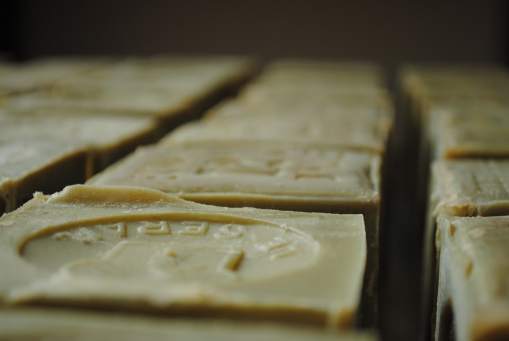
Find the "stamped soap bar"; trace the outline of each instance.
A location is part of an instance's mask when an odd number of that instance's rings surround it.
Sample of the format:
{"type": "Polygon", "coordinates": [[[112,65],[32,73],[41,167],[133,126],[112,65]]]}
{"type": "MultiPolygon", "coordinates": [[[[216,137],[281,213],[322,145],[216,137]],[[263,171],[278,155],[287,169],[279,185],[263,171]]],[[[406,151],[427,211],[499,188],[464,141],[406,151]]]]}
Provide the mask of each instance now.
{"type": "Polygon", "coordinates": [[[181,200],[159,191],[130,187],[103,187],[76,185],[50,196],[39,195],[19,209],[2,217],[0,221],[0,264],[5,273],[0,279],[0,297],[6,305],[42,304],[83,306],[190,315],[239,317],[329,325],[349,328],[358,316],[366,257],[366,239],[362,215],[332,215],[249,209],[236,209],[202,205],[181,200]]]}
{"type": "Polygon", "coordinates": [[[436,321],[436,336],[438,340],[443,335],[449,335],[452,327],[458,340],[504,340],[509,338],[509,296],[508,292],[509,274],[509,249],[507,245],[509,238],[509,216],[493,217],[447,218],[439,220],[439,244],[441,249],[436,321]]]}

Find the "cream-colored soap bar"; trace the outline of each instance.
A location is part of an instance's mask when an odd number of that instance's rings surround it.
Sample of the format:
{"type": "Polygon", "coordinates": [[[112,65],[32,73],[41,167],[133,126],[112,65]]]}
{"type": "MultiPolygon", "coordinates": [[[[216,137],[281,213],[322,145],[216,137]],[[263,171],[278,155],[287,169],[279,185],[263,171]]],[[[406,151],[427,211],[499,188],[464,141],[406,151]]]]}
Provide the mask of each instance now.
{"type": "Polygon", "coordinates": [[[56,139],[23,138],[18,140],[0,137],[0,215],[6,211],[11,211],[19,205],[32,197],[33,192],[37,190],[50,193],[60,189],[67,184],[80,183],[86,179],[87,159],[87,153],[84,149],[71,144],[67,141],[56,139]]]}
{"type": "Polygon", "coordinates": [[[271,63],[265,67],[264,71],[261,76],[257,79],[257,82],[276,85],[285,85],[292,86],[292,82],[298,81],[300,83],[295,85],[305,87],[306,79],[311,82],[320,81],[331,81],[345,85],[350,81],[354,83],[358,82],[367,85],[382,85],[382,71],[378,65],[367,63],[357,63],[325,61],[320,62],[305,60],[280,60],[271,63]]]}
{"type": "Polygon", "coordinates": [[[16,95],[25,92],[39,89],[53,85],[57,81],[68,78],[80,77],[92,70],[110,65],[108,61],[104,59],[71,59],[55,58],[53,59],[45,59],[29,63],[21,64],[4,64],[0,65],[0,96],[16,95]]]}
{"type": "Polygon", "coordinates": [[[381,96],[366,96],[361,100],[356,96],[333,95],[325,94],[314,96],[312,101],[305,97],[297,96],[292,94],[275,96],[268,91],[251,91],[252,89],[248,89],[248,91],[243,92],[241,97],[229,101],[225,101],[221,104],[211,109],[205,118],[227,117],[241,119],[248,115],[265,116],[283,116],[290,120],[294,119],[294,117],[303,115],[312,116],[317,114],[322,115],[335,115],[342,117],[347,121],[350,117],[358,114],[363,115],[372,115],[374,120],[387,121],[386,125],[392,120],[393,114],[393,108],[388,98],[381,96]]]}
{"type": "Polygon", "coordinates": [[[3,136],[18,140],[28,137],[44,140],[57,139],[67,141],[67,144],[87,148],[95,159],[93,167],[101,169],[125,155],[140,144],[154,141],[160,133],[156,123],[150,117],[133,117],[121,115],[111,115],[106,111],[87,110],[75,108],[71,109],[63,109],[59,108],[49,109],[33,108],[29,110],[0,110],[2,126],[1,131],[3,136]]]}
{"type": "Polygon", "coordinates": [[[509,296],[508,292],[509,276],[509,215],[498,217],[452,218],[444,218],[439,220],[439,238],[441,251],[440,262],[440,274],[437,303],[436,340],[440,339],[440,335],[449,335],[449,328],[454,328],[456,339],[460,341],[473,340],[504,340],[509,338],[509,296]],[[452,318],[454,327],[445,322],[450,319],[446,316],[448,308],[452,310],[452,318]],[[452,301],[452,308],[447,307],[452,301]]]}
{"type": "Polygon", "coordinates": [[[456,216],[472,216],[479,215],[484,216],[509,214],[509,162],[501,160],[444,160],[433,163],[433,185],[432,189],[433,207],[435,214],[441,213],[456,216]]]}
{"type": "Polygon", "coordinates": [[[233,120],[231,116],[218,116],[206,121],[188,124],[179,128],[165,139],[170,142],[181,141],[261,141],[286,142],[299,144],[312,143],[334,146],[350,147],[382,153],[384,152],[391,128],[391,119],[374,108],[361,108],[358,110],[346,111],[342,114],[334,112],[321,112],[298,115],[246,115],[233,120]]]}
{"type": "Polygon", "coordinates": [[[49,88],[21,96],[10,98],[5,105],[11,108],[56,108],[73,109],[80,108],[84,109],[117,112],[123,114],[127,114],[170,118],[177,115],[188,114],[192,111],[200,109],[222,93],[238,86],[243,81],[251,76],[253,72],[253,64],[246,60],[213,60],[209,63],[176,60],[172,63],[171,57],[167,61],[150,59],[126,61],[113,64],[109,67],[95,70],[82,77],[64,79],[49,88]]]}
{"type": "Polygon", "coordinates": [[[65,110],[0,111],[0,197],[2,202],[0,212],[11,210],[30,198],[35,191],[53,192],[60,189],[65,185],[82,182],[95,170],[101,169],[129,152],[141,143],[153,141],[157,130],[153,121],[148,118],[113,116],[105,116],[98,112],[82,112],[84,115],[67,115],[65,110]]]}
{"type": "Polygon", "coordinates": [[[366,257],[366,236],[361,215],[334,215],[248,209],[231,209],[197,204],[181,200],[159,191],[130,187],[101,187],[76,185],[50,196],[39,195],[19,209],[0,218],[0,265],[4,272],[0,279],[0,297],[6,305],[36,304],[66,305],[162,312],[172,314],[244,317],[350,327],[358,314],[366,257]]]}
{"type": "Polygon", "coordinates": [[[259,77],[243,92],[242,97],[254,101],[283,100],[291,104],[290,98],[302,103],[304,99],[310,101],[320,101],[325,97],[347,97],[354,98],[358,101],[386,95],[381,69],[375,65],[366,63],[351,63],[321,62],[300,60],[280,60],[267,65],[259,77]]]}
{"type": "Polygon", "coordinates": [[[287,143],[255,142],[242,142],[236,143],[216,141],[208,142],[167,143],[139,149],[131,156],[92,178],[89,183],[100,185],[124,185],[148,187],[176,194],[188,200],[221,205],[243,205],[318,211],[333,211],[342,210],[341,206],[375,206],[379,204],[380,168],[380,157],[369,153],[331,147],[307,145],[297,146],[287,143]]]}
{"type": "Polygon", "coordinates": [[[505,157],[509,155],[509,117],[507,108],[493,107],[489,107],[484,110],[461,110],[447,109],[434,112],[431,121],[431,130],[435,132],[433,139],[435,157],[448,159],[459,158],[472,158],[505,157]]]}
{"type": "Polygon", "coordinates": [[[505,161],[491,160],[442,160],[433,162],[431,180],[431,189],[425,233],[425,266],[424,271],[425,277],[424,284],[426,300],[426,304],[433,301],[433,288],[437,280],[437,260],[440,256],[440,249],[436,249],[435,241],[436,235],[436,221],[438,216],[486,216],[505,215],[509,214],[509,195],[507,191],[509,182],[509,163],[505,161]]]}
{"type": "Polygon", "coordinates": [[[376,341],[376,336],[370,333],[326,331],[300,326],[287,326],[261,322],[256,322],[192,319],[170,319],[162,317],[136,317],[125,315],[58,310],[30,309],[0,310],[0,337],[11,341],[42,340],[61,340],[69,341],[90,340],[99,341],[122,340],[175,340],[196,341],[209,340],[213,341],[232,340],[265,340],[284,341],[288,340],[359,341],[376,341]]]}

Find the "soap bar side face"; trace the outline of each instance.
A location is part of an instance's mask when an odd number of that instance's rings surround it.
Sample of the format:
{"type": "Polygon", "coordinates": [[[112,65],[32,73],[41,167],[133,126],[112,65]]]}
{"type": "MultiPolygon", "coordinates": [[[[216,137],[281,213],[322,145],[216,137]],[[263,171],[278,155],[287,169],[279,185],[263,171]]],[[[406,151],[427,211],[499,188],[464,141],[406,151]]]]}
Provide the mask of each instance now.
{"type": "Polygon", "coordinates": [[[466,336],[481,339],[488,336],[495,337],[507,337],[509,322],[509,279],[508,274],[509,270],[507,242],[509,238],[509,216],[499,217],[465,218],[450,218],[448,223],[441,223],[441,234],[444,241],[442,246],[451,250],[448,264],[450,275],[451,296],[455,309],[458,336],[466,336]]]}
{"type": "Polygon", "coordinates": [[[509,163],[501,160],[446,160],[434,162],[433,167],[433,175],[434,182],[432,194],[434,205],[433,209],[435,214],[446,214],[456,216],[472,216],[476,215],[489,216],[509,214],[509,163]]]}

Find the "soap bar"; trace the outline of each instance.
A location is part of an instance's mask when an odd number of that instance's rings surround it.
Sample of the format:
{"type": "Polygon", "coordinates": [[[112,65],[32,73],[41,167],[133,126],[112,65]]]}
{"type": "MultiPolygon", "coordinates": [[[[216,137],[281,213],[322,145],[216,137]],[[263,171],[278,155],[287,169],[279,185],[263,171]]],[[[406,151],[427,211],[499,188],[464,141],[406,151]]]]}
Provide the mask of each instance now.
{"type": "Polygon", "coordinates": [[[75,145],[88,148],[100,158],[103,166],[116,160],[141,143],[153,141],[159,133],[155,122],[148,117],[137,117],[110,115],[104,111],[100,111],[76,109],[72,110],[64,109],[0,110],[1,135],[12,140],[20,140],[27,137],[44,140],[57,139],[67,141],[69,145],[75,145]]]}
{"type": "Polygon", "coordinates": [[[364,96],[361,101],[357,96],[335,95],[324,94],[313,96],[312,100],[306,97],[293,95],[275,96],[268,91],[265,93],[249,87],[247,90],[243,91],[242,96],[228,101],[224,101],[220,104],[212,108],[206,115],[206,119],[221,117],[230,117],[230,119],[241,119],[248,115],[265,116],[269,118],[276,116],[283,116],[290,120],[294,119],[295,116],[320,114],[321,115],[336,115],[347,120],[353,115],[372,115],[373,120],[389,123],[393,118],[393,108],[388,98],[384,96],[364,96]]]}
{"type": "Polygon", "coordinates": [[[89,183],[100,185],[124,185],[148,187],[179,195],[184,199],[221,205],[247,205],[297,210],[332,211],[341,210],[342,205],[358,207],[364,205],[379,205],[380,169],[380,156],[370,153],[332,147],[313,145],[298,146],[288,143],[256,142],[242,141],[238,143],[232,143],[228,141],[198,142],[191,141],[179,143],[166,143],[138,149],[134,154],[92,178],[89,183]]]}
{"type": "Polygon", "coordinates": [[[98,69],[78,78],[66,78],[47,88],[21,96],[11,97],[5,104],[11,108],[54,108],[73,109],[77,108],[143,116],[149,116],[172,120],[175,116],[194,114],[213,102],[225,92],[230,91],[251,76],[254,71],[253,64],[244,59],[223,61],[214,59],[210,62],[175,61],[149,60],[138,60],[113,63],[107,68],[98,69]]]}
{"type": "Polygon", "coordinates": [[[0,109],[0,194],[3,210],[11,210],[31,197],[34,191],[54,192],[69,184],[82,182],[95,171],[103,168],[135,148],[138,144],[152,141],[155,137],[157,129],[152,119],[140,117],[106,116],[99,112],[85,112],[81,114],[67,115],[67,111],[52,110],[8,111],[0,109]]]}
{"type": "Polygon", "coordinates": [[[86,150],[61,139],[48,139],[28,138],[13,140],[0,136],[0,214],[13,210],[22,203],[31,198],[35,190],[51,193],[62,188],[67,184],[80,183],[86,180],[87,159],[88,159],[86,150]]]}
{"type": "Polygon", "coordinates": [[[214,341],[227,340],[281,340],[358,341],[374,341],[378,338],[373,334],[366,332],[341,332],[333,330],[322,330],[300,326],[289,326],[273,324],[261,321],[237,321],[186,319],[171,319],[160,317],[145,317],[103,313],[79,312],[71,310],[57,309],[46,310],[31,308],[4,310],[0,311],[0,333],[3,338],[14,341],[19,340],[61,340],[69,341],[90,340],[99,341],[122,340],[182,340],[193,341],[210,340],[214,341]]]}
{"type": "MultiPolygon", "coordinates": [[[[456,216],[460,217],[505,215],[509,214],[509,194],[506,190],[509,179],[509,162],[496,160],[440,160],[433,162],[430,186],[430,197],[425,232],[425,251],[424,272],[425,276],[424,285],[425,304],[434,300],[433,288],[437,282],[438,270],[437,260],[440,256],[440,249],[436,249],[435,241],[436,235],[436,225],[437,217],[444,216],[456,216]]],[[[430,305],[427,310],[431,310],[430,305]]]]}
{"type": "Polygon", "coordinates": [[[434,150],[433,151],[436,158],[452,159],[457,158],[474,158],[507,157],[509,154],[509,120],[508,109],[505,107],[488,107],[483,110],[470,110],[466,109],[460,110],[450,109],[438,110],[432,114],[430,126],[435,133],[433,137],[434,150]]]}
{"type": "Polygon", "coordinates": [[[485,216],[509,214],[509,162],[502,160],[444,160],[433,163],[433,176],[432,188],[433,208],[435,215],[439,213],[457,216],[473,216],[478,215],[485,216]]]}
{"type": "Polygon", "coordinates": [[[50,86],[63,79],[76,77],[85,75],[89,71],[106,66],[109,62],[105,59],[59,58],[49,58],[23,64],[10,64],[8,63],[0,64],[0,97],[16,95],[50,86]]]}
{"type": "Polygon", "coordinates": [[[491,217],[447,218],[439,219],[439,244],[441,249],[439,286],[437,302],[436,336],[438,340],[441,335],[447,335],[453,327],[457,340],[504,340],[509,338],[509,297],[508,293],[509,273],[509,250],[507,242],[509,241],[509,216],[491,217]],[[448,319],[454,321],[454,327],[447,323],[448,319]],[[452,313],[452,318],[446,315],[452,313]],[[451,301],[453,306],[448,306],[451,301]]]}
{"type": "Polygon", "coordinates": [[[69,305],[189,315],[257,318],[335,326],[341,328],[349,328],[358,316],[366,256],[366,236],[361,215],[339,215],[215,207],[187,202],[159,191],[130,187],[103,187],[76,185],[50,196],[39,194],[19,209],[0,218],[0,265],[4,272],[0,279],[0,297],[6,305],[32,304],[69,305]]]}
{"type": "Polygon", "coordinates": [[[391,128],[392,122],[389,117],[372,108],[361,108],[340,112],[321,112],[293,115],[289,114],[281,115],[245,115],[233,120],[231,116],[219,116],[205,121],[187,124],[177,129],[165,139],[169,141],[222,141],[226,140],[288,142],[299,144],[312,143],[335,146],[351,147],[381,153],[385,151],[386,145],[391,128]]]}

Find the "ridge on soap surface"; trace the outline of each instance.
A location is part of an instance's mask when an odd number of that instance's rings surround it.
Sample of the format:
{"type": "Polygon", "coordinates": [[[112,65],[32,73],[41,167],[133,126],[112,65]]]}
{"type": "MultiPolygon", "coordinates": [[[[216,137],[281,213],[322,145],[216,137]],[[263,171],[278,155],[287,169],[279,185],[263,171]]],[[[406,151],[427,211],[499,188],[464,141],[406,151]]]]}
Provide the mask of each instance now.
{"type": "Polygon", "coordinates": [[[372,154],[337,148],[307,145],[297,147],[291,144],[263,142],[241,142],[235,143],[217,141],[213,142],[195,142],[171,143],[140,149],[130,157],[91,179],[88,183],[100,185],[132,185],[153,188],[172,193],[191,199],[193,194],[206,193],[212,194],[243,193],[246,198],[250,194],[309,198],[313,197],[325,200],[360,200],[376,203],[379,198],[379,180],[377,175],[380,165],[380,158],[372,154]]]}
{"type": "Polygon", "coordinates": [[[200,312],[206,315],[213,312],[232,316],[248,316],[279,320],[294,319],[313,323],[330,324],[344,328],[349,327],[358,310],[366,258],[366,238],[361,215],[332,215],[250,209],[229,209],[186,202],[158,191],[124,187],[100,187],[77,185],[51,196],[37,196],[21,208],[0,218],[0,264],[11,272],[0,280],[0,295],[6,304],[13,305],[40,302],[60,305],[73,304],[97,306],[124,307],[136,310],[141,301],[146,309],[171,313],[200,312]],[[323,278],[317,290],[314,278],[323,278]]]}

